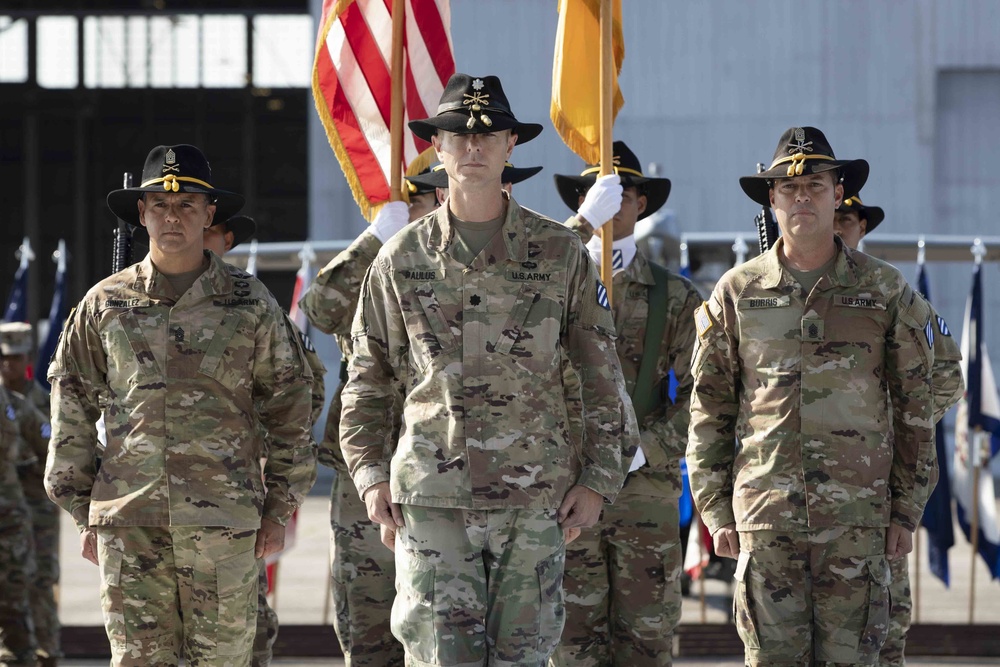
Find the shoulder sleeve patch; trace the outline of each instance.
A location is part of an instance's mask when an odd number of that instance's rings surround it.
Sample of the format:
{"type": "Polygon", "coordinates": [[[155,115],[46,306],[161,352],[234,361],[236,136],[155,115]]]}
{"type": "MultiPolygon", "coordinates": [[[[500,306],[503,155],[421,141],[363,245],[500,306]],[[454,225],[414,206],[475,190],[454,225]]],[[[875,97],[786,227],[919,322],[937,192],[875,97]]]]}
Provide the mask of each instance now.
{"type": "Polygon", "coordinates": [[[701,338],[715,325],[711,317],[708,313],[708,306],[707,302],[702,302],[704,303],[695,310],[695,321],[698,334],[701,338]]]}
{"type": "Polygon", "coordinates": [[[596,285],[596,297],[598,305],[606,310],[610,310],[610,304],[607,293],[607,289],[599,279],[596,285]]]}

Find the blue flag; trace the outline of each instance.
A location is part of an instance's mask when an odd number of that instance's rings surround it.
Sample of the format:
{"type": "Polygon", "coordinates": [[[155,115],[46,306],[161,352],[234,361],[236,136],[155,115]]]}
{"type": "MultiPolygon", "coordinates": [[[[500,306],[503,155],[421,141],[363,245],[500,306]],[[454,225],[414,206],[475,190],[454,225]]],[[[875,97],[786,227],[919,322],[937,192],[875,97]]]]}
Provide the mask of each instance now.
{"type": "Polygon", "coordinates": [[[28,322],[28,315],[27,297],[29,268],[31,259],[29,252],[25,252],[26,245],[22,245],[20,263],[15,275],[13,285],[4,311],[3,322],[28,322]]]}
{"type": "Polygon", "coordinates": [[[959,413],[956,422],[956,447],[954,467],[954,492],[959,523],[967,538],[971,539],[971,523],[974,510],[978,513],[979,526],[977,539],[979,555],[984,559],[993,579],[1000,576],[1000,524],[997,519],[993,480],[988,461],[1000,451],[1000,399],[984,337],[981,265],[978,261],[974,268],[972,289],[967,305],[962,342],[963,368],[965,372],[966,393],[959,405],[959,413]]]}
{"type": "Polygon", "coordinates": [[[35,367],[35,376],[37,381],[50,392],[51,387],[47,379],[47,370],[49,362],[54,354],[66,316],[66,252],[64,240],[60,240],[59,245],[55,286],[48,318],[48,329],[45,339],[40,346],[35,367]]]}
{"type": "MultiPolygon", "coordinates": [[[[927,532],[928,542],[928,559],[931,572],[948,586],[950,582],[948,551],[954,544],[954,533],[951,501],[952,495],[944,432],[939,423],[935,431],[936,450],[940,471],[939,480],[931,495],[925,508],[922,523],[927,532]]],[[[920,263],[917,280],[917,290],[930,302],[929,284],[924,263],[920,263]]],[[[950,335],[942,321],[938,325],[937,335],[950,335]]]]}

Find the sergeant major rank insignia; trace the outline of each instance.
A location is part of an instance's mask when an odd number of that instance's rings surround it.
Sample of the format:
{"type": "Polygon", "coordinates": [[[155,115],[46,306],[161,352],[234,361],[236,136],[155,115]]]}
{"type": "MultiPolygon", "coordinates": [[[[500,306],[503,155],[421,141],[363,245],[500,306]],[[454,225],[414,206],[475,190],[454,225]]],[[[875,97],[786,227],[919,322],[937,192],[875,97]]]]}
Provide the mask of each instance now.
{"type": "Polygon", "coordinates": [[[172,172],[178,172],[180,165],[176,163],[176,154],[172,149],[168,149],[164,158],[164,164],[162,170],[163,173],[172,172]]]}

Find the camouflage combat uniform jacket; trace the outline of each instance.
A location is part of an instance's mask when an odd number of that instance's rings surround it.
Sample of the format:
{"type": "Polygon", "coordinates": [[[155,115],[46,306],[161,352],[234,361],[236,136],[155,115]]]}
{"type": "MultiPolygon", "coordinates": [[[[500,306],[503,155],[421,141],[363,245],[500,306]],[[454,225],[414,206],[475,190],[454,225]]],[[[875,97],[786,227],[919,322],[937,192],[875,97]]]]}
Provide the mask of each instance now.
{"type": "MultiPolygon", "coordinates": [[[[656,405],[640,426],[641,444],[647,464],[628,474],[622,493],[678,498],[681,491],[680,458],[684,456],[690,418],[689,405],[693,381],[690,372],[691,355],[696,334],[693,319],[694,310],[701,304],[701,297],[689,281],[671,272],[666,302],[654,306],[666,309],[666,323],[657,358],[653,389],[656,394],[656,405]],[[672,369],[678,381],[676,399],[672,403],[669,397],[669,373],[672,369]]],[[[655,281],[647,259],[639,251],[628,267],[613,278],[614,319],[618,337],[616,345],[628,393],[633,395],[643,356],[649,309],[649,290],[655,281]]]]}
{"type": "Polygon", "coordinates": [[[44,454],[48,433],[48,423],[38,411],[25,398],[0,385],[0,526],[7,526],[28,521],[28,507],[17,472],[17,465],[35,464],[39,453],[44,454]]]}
{"type": "MultiPolygon", "coordinates": [[[[382,246],[382,242],[371,233],[362,233],[350,246],[340,253],[320,271],[299,304],[312,325],[325,333],[333,335],[341,353],[343,369],[353,353],[350,331],[364,277],[382,246]]],[[[346,378],[341,372],[340,383],[331,400],[323,441],[319,446],[319,462],[334,469],[340,474],[349,475],[339,443],[341,396],[346,378]]],[[[391,455],[387,451],[386,460],[391,455]]]]}
{"type": "Polygon", "coordinates": [[[340,442],[359,493],[375,484],[389,480],[395,503],[470,509],[549,509],[558,507],[570,486],[581,483],[612,501],[622,485],[621,451],[634,446],[634,419],[615,350],[612,317],[594,266],[574,233],[510,200],[502,228],[475,258],[459,262],[446,206],[406,227],[383,247],[366,277],[352,331],[354,351],[343,396],[340,442]],[[563,384],[563,365],[567,358],[581,377],[585,439],[581,449],[568,432],[571,401],[563,384]],[[401,404],[403,426],[397,443],[392,443],[392,416],[401,404]],[[385,449],[393,451],[390,468],[385,449]]]}
{"type": "MultiPolygon", "coordinates": [[[[680,458],[684,456],[690,419],[689,404],[693,380],[690,373],[691,356],[696,336],[693,315],[702,300],[692,282],[669,271],[667,302],[656,306],[666,309],[666,323],[658,352],[653,388],[657,395],[656,406],[639,426],[642,448],[647,464],[628,474],[621,493],[676,498],[681,494],[680,458]],[[669,373],[672,369],[678,382],[674,403],[669,400],[669,373]]],[[[616,346],[628,394],[632,397],[644,354],[645,336],[649,313],[650,290],[655,282],[649,261],[640,248],[631,263],[613,277],[612,304],[617,335],[616,346]]],[[[593,235],[593,228],[576,216],[571,216],[564,224],[577,233],[586,244],[593,235]]]]}
{"type": "Polygon", "coordinates": [[[52,500],[71,513],[81,529],[88,525],[141,526],[222,526],[257,529],[262,516],[284,524],[315,480],[315,457],[309,432],[311,375],[283,320],[284,315],[265,285],[210,253],[210,266],[181,297],[153,266],[149,257],[93,286],[68,319],[50,369],[53,415],[46,487],[52,500]],[[95,474],[96,420],[104,412],[108,445],[99,474],[95,474]],[[271,440],[262,482],[260,463],[263,445],[255,420],[258,415],[271,440]],[[256,416],[255,402],[263,407],[256,416]]]}
{"type": "Polygon", "coordinates": [[[837,238],[838,252],[834,266],[807,295],[779,261],[780,240],[769,252],[727,272],[718,283],[710,300],[695,312],[699,338],[692,368],[694,379],[687,458],[695,502],[711,532],[735,521],[738,530],[800,531],[831,526],[884,527],[892,521],[913,531],[938,477],[934,440],[929,309],[892,265],[847,249],[837,238]]]}

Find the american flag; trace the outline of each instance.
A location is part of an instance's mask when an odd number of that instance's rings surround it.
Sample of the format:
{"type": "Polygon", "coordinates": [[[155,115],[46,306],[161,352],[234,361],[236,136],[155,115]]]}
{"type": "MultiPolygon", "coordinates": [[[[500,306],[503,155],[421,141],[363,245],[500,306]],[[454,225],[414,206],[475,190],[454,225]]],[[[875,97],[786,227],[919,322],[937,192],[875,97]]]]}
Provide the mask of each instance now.
{"type": "MultiPolygon", "coordinates": [[[[324,0],[313,71],[313,94],[317,109],[330,141],[363,214],[370,219],[377,205],[390,200],[391,148],[390,136],[392,27],[391,8],[394,0],[324,0]]],[[[404,170],[417,171],[430,163],[429,144],[414,136],[405,126],[406,122],[435,115],[441,94],[455,67],[450,31],[450,0],[405,0],[404,65],[404,129],[403,154],[404,170]]]]}

